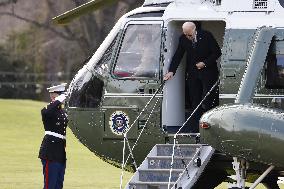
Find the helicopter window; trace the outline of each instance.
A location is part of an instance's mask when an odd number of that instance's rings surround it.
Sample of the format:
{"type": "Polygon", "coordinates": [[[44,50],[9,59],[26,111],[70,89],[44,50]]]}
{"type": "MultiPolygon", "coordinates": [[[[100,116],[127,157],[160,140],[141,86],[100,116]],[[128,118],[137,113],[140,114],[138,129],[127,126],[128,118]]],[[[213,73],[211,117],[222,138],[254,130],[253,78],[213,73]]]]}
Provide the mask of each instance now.
{"type": "Polygon", "coordinates": [[[113,41],[102,56],[101,58],[95,66],[94,71],[100,75],[104,75],[107,74],[110,68],[109,69],[109,65],[111,61],[111,56],[115,46],[115,44],[117,40],[118,36],[116,36],[113,41]]]}
{"type": "Polygon", "coordinates": [[[280,5],[284,8],[284,0],[279,0],[280,5]]]}
{"type": "Polygon", "coordinates": [[[164,13],[164,11],[159,11],[155,12],[150,12],[144,13],[140,13],[133,15],[129,16],[129,18],[134,18],[149,17],[162,17],[164,13]]]}
{"type": "Polygon", "coordinates": [[[159,73],[160,54],[161,36],[161,25],[156,24],[148,25],[129,25],[125,33],[123,41],[120,49],[115,68],[113,73],[115,77],[122,78],[157,78],[159,73]]]}
{"type": "Polygon", "coordinates": [[[84,91],[82,91],[81,103],[83,107],[94,108],[98,107],[100,104],[102,98],[102,94],[104,83],[103,81],[98,78],[94,76],[93,76],[91,80],[89,82],[85,83],[85,85],[83,88],[84,91]]]}
{"type": "MultiPolygon", "coordinates": [[[[73,89],[69,102],[69,106],[72,107],[91,108],[95,108],[99,106],[102,98],[102,93],[104,84],[103,81],[98,78],[94,76],[93,77],[86,81],[83,82],[85,83],[81,86],[75,89],[73,89]]],[[[86,75],[82,75],[82,78],[85,78],[86,75]]]]}
{"type": "Polygon", "coordinates": [[[267,77],[266,86],[266,88],[273,89],[284,89],[284,55],[282,55],[276,54],[278,55],[273,55],[269,57],[268,57],[266,73],[267,77]]]}

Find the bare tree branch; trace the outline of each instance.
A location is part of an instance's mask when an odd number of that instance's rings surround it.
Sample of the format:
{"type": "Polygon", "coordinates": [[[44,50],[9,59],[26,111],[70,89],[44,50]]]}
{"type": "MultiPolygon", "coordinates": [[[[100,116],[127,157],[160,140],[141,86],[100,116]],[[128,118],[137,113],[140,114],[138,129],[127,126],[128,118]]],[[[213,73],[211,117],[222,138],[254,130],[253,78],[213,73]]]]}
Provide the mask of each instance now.
{"type": "Polygon", "coordinates": [[[2,15],[9,16],[22,20],[26,22],[34,25],[38,27],[47,29],[54,33],[60,37],[66,40],[74,40],[74,36],[69,36],[63,33],[58,31],[51,27],[47,24],[40,23],[34,20],[29,19],[13,13],[7,12],[0,12],[0,16],[2,15]]]}

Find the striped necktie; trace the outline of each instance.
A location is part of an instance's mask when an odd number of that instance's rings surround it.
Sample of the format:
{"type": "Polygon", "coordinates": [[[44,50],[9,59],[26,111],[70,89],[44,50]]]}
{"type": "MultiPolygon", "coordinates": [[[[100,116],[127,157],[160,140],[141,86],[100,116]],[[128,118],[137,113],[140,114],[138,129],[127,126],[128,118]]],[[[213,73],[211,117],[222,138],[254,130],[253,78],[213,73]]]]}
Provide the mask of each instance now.
{"type": "Polygon", "coordinates": [[[192,47],[195,48],[196,48],[196,42],[194,38],[192,41],[192,47]]]}

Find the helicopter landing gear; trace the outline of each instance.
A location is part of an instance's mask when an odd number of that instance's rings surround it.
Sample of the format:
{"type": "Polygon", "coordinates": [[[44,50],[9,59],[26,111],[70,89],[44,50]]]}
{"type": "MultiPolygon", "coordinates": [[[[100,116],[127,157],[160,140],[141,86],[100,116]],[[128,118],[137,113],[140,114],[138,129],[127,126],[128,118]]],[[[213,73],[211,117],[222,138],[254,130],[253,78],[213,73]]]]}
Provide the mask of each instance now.
{"type": "MultiPolygon", "coordinates": [[[[250,188],[250,189],[254,189],[261,181],[262,183],[262,181],[274,168],[274,167],[272,164],[260,177],[256,180],[250,188]]],[[[271,187],[273,187],[273,189],[277,189],[277,186],[279,189],[279,186],[277,184],[277,180],[274,180],[274,184],[271,179],[271,182],[266,182],[265,186],[268,188],[271,187]]]]}
{"type": "Polygon", "coordinates": [[[248,167],[248,166],[247,162],[243,159],[238,159],[237,157],[233,157],[233,159],[234,161],[232,162],[233,166],[234,171],[235,169],[236,175],[233,175],[232,178],[237,181],[236,182],[232,184],[229,185],[229,189],[244,189],[246,188],[245,185],[246,171],[248,167]]]}

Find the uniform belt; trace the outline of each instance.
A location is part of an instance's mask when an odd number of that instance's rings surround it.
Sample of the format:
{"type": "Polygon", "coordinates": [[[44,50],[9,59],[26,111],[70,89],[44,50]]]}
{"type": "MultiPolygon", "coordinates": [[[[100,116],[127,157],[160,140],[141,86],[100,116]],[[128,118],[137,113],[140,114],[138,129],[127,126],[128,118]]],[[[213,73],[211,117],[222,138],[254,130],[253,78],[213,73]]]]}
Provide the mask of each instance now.
{"type": "Polygon", "coordinates": [[[58,138],[65,139],[67,138],[63,135],[53,132],[49,131],[45,131],[45,135],[49,135],[57,137],[58,138]]]}

